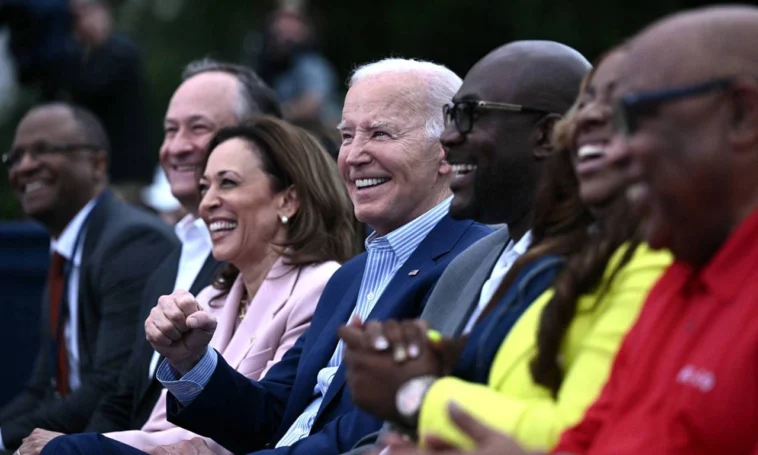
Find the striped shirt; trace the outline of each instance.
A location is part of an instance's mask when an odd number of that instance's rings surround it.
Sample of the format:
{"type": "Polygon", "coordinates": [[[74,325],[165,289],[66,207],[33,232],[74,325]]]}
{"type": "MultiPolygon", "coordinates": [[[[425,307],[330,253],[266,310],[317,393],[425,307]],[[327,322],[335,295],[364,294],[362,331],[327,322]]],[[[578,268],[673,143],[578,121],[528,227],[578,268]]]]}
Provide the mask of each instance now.
{"type": "MultiPolygon", "coordinates": [[[[448,212],[452,196],[420,217],[382,237],[377,237],[375,232],[366,241],[367,259],[355,309],[350,318],[356,315],[365,321],[396,273],[416,249],[421,242],[448,212]]],[[[312,402],[296,420],[275,447],[286,447],[309,435],[324,397],[343,359],[344,342],[340,340],[334,353],[327,365],[318,374],[312,402]]]]}

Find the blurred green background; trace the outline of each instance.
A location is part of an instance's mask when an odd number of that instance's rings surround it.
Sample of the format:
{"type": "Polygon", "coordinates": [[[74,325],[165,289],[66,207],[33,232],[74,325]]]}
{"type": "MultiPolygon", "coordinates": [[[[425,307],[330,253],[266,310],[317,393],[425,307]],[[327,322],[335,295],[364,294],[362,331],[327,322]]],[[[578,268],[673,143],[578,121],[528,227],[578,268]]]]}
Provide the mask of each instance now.
{"type": "MultiPolygon", "coordinates": [[[[599,1],[595,0],[385,0],[381,2],[345,0],[313,0],[304,4],[313,16],[318,30],[321,51],[335,66],[343,81],[357,64],[389,56],[415,57],[443,63],[463,77],[470,66],[490,50],[509,41],[520,39],[549,39],[563,42],[576,48],[591,60],[632,34],[648,23],[668,13],[713,2],[674,0],[599,1]]],[[[261,28],[268,14],[278,3],[273,1],[252,0],[122,0],[113,2],[118,30],[132,37],[140,46],[143,54],[153,120],[152,148],[156,158],[161,136],[161,119],[170,96],[178,83],[181,69],[190,60],[205,56],[238,61],[242,53],[243,38],[248,32],[261,28]]],[[[14,109],[0,122],[0,147],[7,148],[11,143],[15,125],[37,96],[34,89],[26,88],[18,92],[14,109]]],[[[0,220],[20,218],[20,212],[8,188],[6,171],[0,178],[0,220]]]]}

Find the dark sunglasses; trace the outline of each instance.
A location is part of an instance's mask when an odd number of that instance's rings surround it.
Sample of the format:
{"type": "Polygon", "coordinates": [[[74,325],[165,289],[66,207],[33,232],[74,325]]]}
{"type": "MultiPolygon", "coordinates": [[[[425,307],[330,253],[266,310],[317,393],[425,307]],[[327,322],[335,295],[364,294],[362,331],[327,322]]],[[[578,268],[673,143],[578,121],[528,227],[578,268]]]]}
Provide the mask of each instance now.
{"type": "Polygon", "coordinates": [[[446,104],[443,108],[444,123],[446,127],[451,123],[454,123],[458,132],[462,134],[468,133],[472,129],[474,121],[474,114],[476,110],[495,110],[512,112],[517,113],[536,113],[544,115],[550,114],[550,112],[545,110],[528,107],[516,104],[481,101],[459,101],[450,104],[446,104]]]}
{"type": "Polygon", "coordinates": [[[11,149],[9,152],[2,154],[2,164],[9,168],[13,168],[18,165],[24,155],[27,154],[33,159],[37,159],[44,156],[55,154],[68,153],[78,151],[97,151],[101,148],[90,144],[67,143],[61,144],[55,144],[44,142],[38,142],[26,147],[19,147],[11,149]]]}
{"type": "Polygon", "coordinates": [[[613,109],[613,120],[616,130],[624,137],[629,137],[637,131],[641,119],[656,111],[663,104],[706,94],[718,90],[725,90],[731,87],[734,82],[735,78],[723,78],[700,83],[688,86],[671,89],[627,94],[620,98],[616,103],[613,109]]]}

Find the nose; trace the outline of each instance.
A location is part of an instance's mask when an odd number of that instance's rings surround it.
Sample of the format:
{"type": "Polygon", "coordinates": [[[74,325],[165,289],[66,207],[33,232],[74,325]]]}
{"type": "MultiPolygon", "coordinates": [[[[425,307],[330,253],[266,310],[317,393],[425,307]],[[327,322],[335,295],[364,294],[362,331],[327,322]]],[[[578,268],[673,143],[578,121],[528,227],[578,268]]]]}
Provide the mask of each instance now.
{"type": "Polygon", "coordinates": [[[577,133],[590,130],[594,128],[601,128],[607,126],[611,120],[612,108],[609,103],[601,102],[590,102],[582,109],[577,114],[577,133]]]}
{"type": "Polygon", "coordinates": [[[221,202],[213,186],[209,186],[209,187],[205,193],[201,198],[198,208],[201,217],[212,214],[217,208],[221,206],[221,202]]]}
{"type": "Polygon", "coordinates": [[[611,140],[610,144],[606,148],[606,159],[609,165],[621,170],[625,178],[627,184],[635,182],[641,177],[641,168],[639,164],[634,158],[629,141],[619,133],[615,133],[611,140]]]}
{"type": "Polygon", "coordinates": [[[345,164],[351,167],[358,167],[369,163],[372,161],[372,157],[367,148],[367,144],[364,142],[359,142],[355,141],[349,145],[343,145],[340,150],[340,154],[344,157],[345,164]]]}
{"type": "Polygon", "coordinates": [[[190,153],[195,149],[194,145],[188,136],[184,129],[180,129],[173,137],[165,139],[165,149],[168,154],[176,156],[190,153]]]}
{"type": "Polygon", "coordinates": [[[32,153],[28,152],[22,152],[20,157],[18,161],[11,166],[11,173],[26,174],[31,173],[35,171],[39,168],[40,163],[38,159],[32,153]]]}
{"type": "Polygon", "coordinates": [[[447,148],[454,145],[460,144],[465,139],[465,135],[460,133],[452,122],[445,127],[440,138],[440,142],[443,147],[447,148]]]}

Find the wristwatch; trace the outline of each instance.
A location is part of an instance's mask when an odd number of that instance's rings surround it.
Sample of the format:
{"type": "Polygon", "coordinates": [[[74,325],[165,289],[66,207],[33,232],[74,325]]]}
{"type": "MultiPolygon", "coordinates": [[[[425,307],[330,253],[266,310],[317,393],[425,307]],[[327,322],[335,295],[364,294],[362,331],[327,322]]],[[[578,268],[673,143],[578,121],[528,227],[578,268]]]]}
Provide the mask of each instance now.
{"type": "Polygon", "coordinates": [[[424,398],[431,387],[439,378],[433,375],[426,375],[411,379],[401,385],[396,394],[395,401],[397,411],[402,419],[402,423],[406,428],[416,430],[420,411],[424,398]]]}

